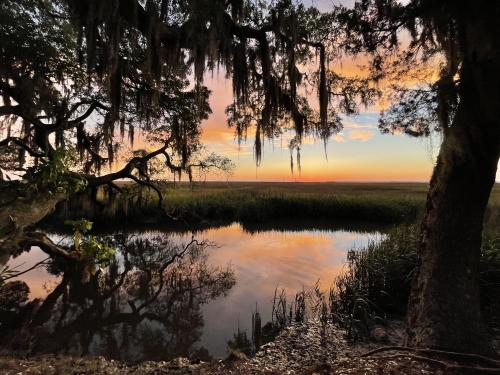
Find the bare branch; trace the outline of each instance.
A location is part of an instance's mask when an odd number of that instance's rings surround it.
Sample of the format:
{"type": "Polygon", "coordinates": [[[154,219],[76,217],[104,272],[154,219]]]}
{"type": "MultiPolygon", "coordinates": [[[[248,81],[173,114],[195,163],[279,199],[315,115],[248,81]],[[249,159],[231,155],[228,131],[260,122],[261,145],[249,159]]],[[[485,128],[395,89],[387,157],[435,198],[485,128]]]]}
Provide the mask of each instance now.
{"type": "Polygon", "coordinates": [[[4,282],[7,280],[18,277],[26,273],[39,267],[39,266],[46,265],[48,260],[52,258],[50,257],[48,257],[43,260],[36,263],[36,264],[29,268],[25,270],[11,275],[6,277],[0,277],[0,279],[3,283],[4,282]]]}
{"type": "Polygon", "coordinates": [[[140,179],[131,174],[128,178],[132,179],[132,180],[141,185],[146,186],[153,189],[157,193],[159,201],[158,200],[158,205],[161,209],[163,202],[163,195],[161,191],[155,186],[151,182],[143,180],[140,179]]]}
{"type": "Polygon", "coordinates": [[[165,155],[167,149],[171,141],[171,137],[165,141],[164,146],[142,157],[135,157],[130,160],[121,170],[101,176],[94,176],[90,175],[84,176],[88,181],[90,186],[97,186],[109,184],[111,182],[121,179],[132,178],[132,172],[136,169],[140,169],[150,160],[160,155],[165,155]]]}

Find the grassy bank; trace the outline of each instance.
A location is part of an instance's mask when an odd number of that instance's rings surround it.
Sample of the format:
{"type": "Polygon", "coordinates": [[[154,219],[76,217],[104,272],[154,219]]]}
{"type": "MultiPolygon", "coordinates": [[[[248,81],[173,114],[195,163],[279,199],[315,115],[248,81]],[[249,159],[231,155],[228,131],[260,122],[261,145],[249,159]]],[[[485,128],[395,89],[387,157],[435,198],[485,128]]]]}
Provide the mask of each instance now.
{"type": "MultiPolygon", "coordinates": [[[[375,184],[317,183],[235,183],[176,184],[178,186],[165,185],[161,187],[166,211],[192,224],[208,223],[214,225],[237,221],[245,224],[290,221],[311,221],[346,220],[379,223],[397,223],[414,220],[424,206],[427,184],[408,184],[385,183],[375,184]]],[[[60,207],[55,217],[59,219],[85,217],[99,224],[156,224],[168,221],[163,212],[158,209],[158,198],[155,192],[151,189],[128,184],[121,184],[128,194],[118,194],[107,189],[96,191],[93,197],[86,196],[77,198],[64,207],[60,207]]]]}
{"type": "MultiPolygon", "coordinates": [[[[176,185],[166,184],[160,186],[164,198],[163,209],[158,209],[158,197],[154,190],[123,182],[120,187],[127,193],[119,194],[106,188],[100,189],[93,194],[77,197],[59,208],[49,221],[55,223],[68,219],[77,219],[83,217],[95,222],[100,227],[131,225],[176,225],[165,213],[178,219],[177,224],[186,222],[198,227],[222,225],[237,221],[248,227],[270,223],[288,225],[294,223],[309,222],[310,225],[332,221],[346,221],[372,223],[391,223],[413,222],[423,210],[428,186],[422,183],[304,183],[234,182],[228,183],[212,182],[191,185],[186,183],[176,185]]],[[[494,228],[500,224],[500,189],[498,185],[493,190],[487,215],[487,226],[494,228]]]]}
{"type": "MultiPolygon", "coordinates": [[[[329,290],[321,290],[318,283],[295,293],[295,298],[291,298],[283,291],[276,291],[273,304],[271,321],[261,327],[259,318],[258,334],[252,332],[251,338],[259,337],[261,342],[249,341],[245,335],[235,334],[234,342],[245,345],[235,347],[240,350],[250,347],[250,352],[257,350],[261,344],[271,341],[284,329],[295,323],[302,323],[308,320],[315,320],[334,323],[345,329],[349,339],[356,341],[370,338],[375,340],[388,339],[380,336],[380,327],[387,327],[388,323],[403,320],[406,314],[411,285],[416,265],[419,236],[418,226],[414,224],[403,224],[392,229],[379,241],[370,242],[365,247],[349,249],[346,267],[343,273],[338,276],[329,290]]],[[[483,237],[480,265],[480,281],[481,307],[487,322],[494,332],[499,332],[500,326],[500,231],[487,230],[483,237]]]]}
{"type": "MultiPolygon", "coordinates": [[[[348,317],[347,323],[353,336],[362,335],[367,332],[370,324],[377,321],[384,320],[388,317],[403,317],[406,311],[412,279],[416,263],[419,238],[417,225],[404,225],[392,230],[382,241],[370,243],[365,248],[353,249],[348,253],[348,264],[346,272],[337,278],[335,288],[335,303],[338,313],[344,317],[348,317]]],[[[500,232],[487,231],[484,236],[481,252],[480,275],[480,285],[481,301],[484,314],[492,323],[498,322],[500,303],[500,232]]]]}

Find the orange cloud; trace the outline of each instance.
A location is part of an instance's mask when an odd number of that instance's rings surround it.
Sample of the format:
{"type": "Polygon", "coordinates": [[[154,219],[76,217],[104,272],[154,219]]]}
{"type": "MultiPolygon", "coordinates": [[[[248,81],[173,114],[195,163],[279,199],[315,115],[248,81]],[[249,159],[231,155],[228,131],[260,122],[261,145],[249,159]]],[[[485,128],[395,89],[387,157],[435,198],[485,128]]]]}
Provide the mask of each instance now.
{"type": "Polygon", "coordinates": [[[336,134],[331,138],[336,142],[341,143],[345,143],[346,141],[344,134],[341,132],[336,134]]]}
{"type": "Polygon", "coordinates": [[[202,138],[204,142],[213,143],[226,143],[235,141],[235,135],[234,130],[227,127],[222,126],[218,126],[215,124],[211,124],[202,128],[202,138]]]}
{"type": "Polygon", "coordinates": [[[364,142],[368,141],[374,137],[374,132],[370,130],[355,129],[357,130],[353,130],[349,131],[348,135],[348,139],[351,140],[358,140],[364,142]]]}

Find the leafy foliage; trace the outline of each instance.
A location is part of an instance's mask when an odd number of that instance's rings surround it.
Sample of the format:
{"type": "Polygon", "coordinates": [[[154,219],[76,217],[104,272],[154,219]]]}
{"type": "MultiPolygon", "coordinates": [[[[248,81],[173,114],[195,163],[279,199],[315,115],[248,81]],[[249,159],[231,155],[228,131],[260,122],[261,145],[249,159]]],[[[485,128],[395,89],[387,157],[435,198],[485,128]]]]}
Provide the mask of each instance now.
{"type": "Polygon", "coordinates": [[[73,238],[73,246],[76,252],[78,252],[80,261],[85,265],[86,269],[85,278],[88,278],[96,272],[99,267],[103,267],[109,265],[114,258],[118,249],[100,241],[97,237],[88,234],[92,228],[93,223],[84,219],[76,221],[66,221],[65,224],[72,226],[74,231],[73,238]]]}
{"type": "Polygon", "coordinates": [[[435,90],[424,89],[402,89],[396,90],[395,101],[397,102],[391,106],[388,110],[383,112],[379,122],[379,127],[382,132],[392,134],[403,133],[414,137],[429,136],[433,132],[440,132],[441,128],[439,124],[437,109],[437,99],[435,90]]]}
{"type": "Polygon", "coordinates": [[[338,7],[337,19],[349,35],[347,50],[352,54],[367,53],[371,58],[370,69],[372,78],[384,82],[388,96],[392,103],[391,107],[383,114],[380,124],[382,131],[407,133],[412,136],[426,136],[435,131],[442,131],[452,126],[454,118],[464,92],[464,77],[472,58],[477,65],[476,56],[468,56],[472,51],[466,40],[470,37],[469,32],[476,27],[466,23],[494,26],[494,18],[486,22],[486,18],[498,13],[498,5],[487,1],[475,5],[462,1],[452,1],[414,0],[403,2],[391,0],[360,0],[355,2],[354,8],[338,7]],[[402,76],[407,82],[402,83],[402,76]]]}
{"type": "Polygon", "coordinates": [[[72,193],[80,191],[86,188],[88,182],[83,178],[76,174],[72,173],[70,168],[76,163],[76,153],[72,150],[65,148],[59,148],[53,152],[51,159],[42,160],[36,165],[28,168],[24,177],[28,188],[32,193],[41,192],[47,192],[48,194],[63,193],[72,193]]]}

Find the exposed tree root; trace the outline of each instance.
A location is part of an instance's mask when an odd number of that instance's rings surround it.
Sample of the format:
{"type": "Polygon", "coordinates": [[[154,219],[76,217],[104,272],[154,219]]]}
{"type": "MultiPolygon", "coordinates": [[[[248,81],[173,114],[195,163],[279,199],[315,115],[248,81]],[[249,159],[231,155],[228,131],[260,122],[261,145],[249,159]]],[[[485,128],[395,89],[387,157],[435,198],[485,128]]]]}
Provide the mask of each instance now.
{"type": "Polygon", "coordinates": [[[424,349],[401,346],[387,346],[372,350],[361,355],[361,357],[369,357],[383,352],[392,351],[408,352],[417,353],[417,355],[408,353],[399,353],[391,355],[379,356],[375,358],[384,359],[397,359],[402,357],[431,364],[437,366],[441,367],[448,371],[453,371],[464,372],[468,374],[500,374],[500,361],[495,359],[480,355],[471,353],[463,353],[439,350],[431,349],[424,349]],[[441,357],[446,359],[437,359],[431,357],[441,357]]]}

